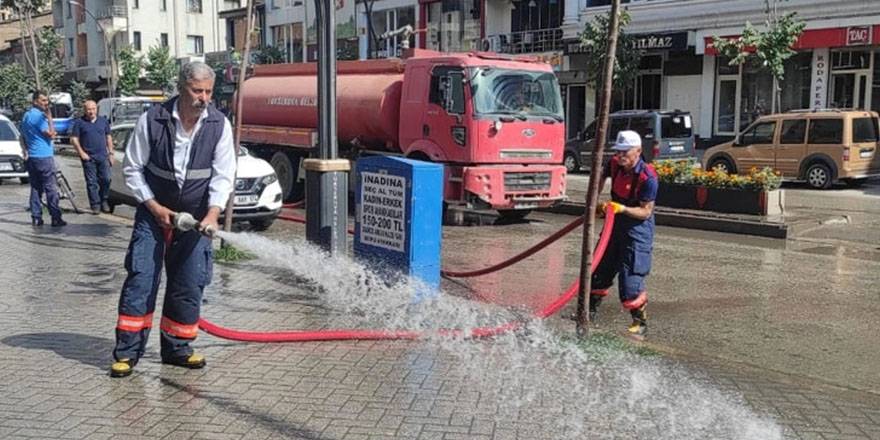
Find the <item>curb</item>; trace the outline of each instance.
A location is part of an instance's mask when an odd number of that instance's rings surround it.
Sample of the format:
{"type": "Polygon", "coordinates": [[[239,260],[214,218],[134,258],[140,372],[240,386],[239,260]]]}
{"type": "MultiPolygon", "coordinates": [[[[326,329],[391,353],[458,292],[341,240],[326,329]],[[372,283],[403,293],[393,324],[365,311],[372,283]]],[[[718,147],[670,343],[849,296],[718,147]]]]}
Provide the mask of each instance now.
{"type": "MultiPolygon", "coordinates": [[[[656,224],[660,226],[666,226],[764,237],[782,239],[793,238],[796,233],[811,227],[824,225],[828,220],[810,221],[775,221],[763,219],[757,216],[753,219],[740,216],[734,216],[715,213],[706,213],[691,211],[685,211],[659,207],[654,210],[656,224]]],[[[545,209],[541,211],[572,215],[582,215],[585,210],[585,204],[565,202],[555,207],[545,209]]]]}

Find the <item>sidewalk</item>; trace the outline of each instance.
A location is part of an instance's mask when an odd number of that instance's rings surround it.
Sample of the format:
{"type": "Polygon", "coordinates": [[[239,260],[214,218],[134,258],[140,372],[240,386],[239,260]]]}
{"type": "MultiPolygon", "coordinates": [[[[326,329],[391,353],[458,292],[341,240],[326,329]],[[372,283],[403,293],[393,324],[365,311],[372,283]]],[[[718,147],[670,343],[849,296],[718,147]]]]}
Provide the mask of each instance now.
{"type": "MultiPolygon", "coordinates": [[[[153,333],[147,356],[130,379],[112,380],[107,377],[119,289],[126,275],[122,267],[130,229],[112,217],[68,214],[69,227],[33,229],[24,210],[27,186],[0,186],[0,234],[3,238],[0,319],[0,438],[142,438],[251,439],[274,438],[338,439],[558,439],[567,437],[551,423],[566,413],[559,406],[591,397],[552,393],[538,399],[513,387],[502,392],[458,355],[421,341],[404,342],[384,341],[259,344],[231,343],[202,333],[195,345],[207,355],[209,364],[205,370],[185,371],[158,363],[158,337],[153,333]]],[[[674,375],[695,379],[686,383],[712,391],[690,403],[697,414],[703,405],[714,409],[712,397],[723,397],[731,408],[747,408],[717,422],[747,425],[755,417],[775,419],[788,439],[880,439],[880,400],[865,395],[803,383],[792,377],[728,365],[692,366],[684,353],[672,353],[675,358],[661,360],[675,365],[674,375]]],[[[301,280],[258,261],[239,264],[217,264],[202,315],[222,325],[242,329],[309,329],[343,327],[348,317],[326,306],[301,280]]],[[[663,430],[671,420],[634,420],[622,414],[608,414],[607,422],[588,438],[629,438],[630,425],[644,424],[656,427],[654,438],[749,438],[663,430]]],[[[555,316],[549,326],[570,332],[571,323],[555,316]]],[[[686,393],[684,389],[657,389],[650,398],[686,393]]],[[[603,393],[601,382],[591,391],[608,397],[603,406],[625,396],[603,393]]],[[[81,185],[81,172],[64,170],[73,185],[81,185]]],[[[517,375],[503,364],[492,365],[506,375],[517,375]]],[[[634,412],[648,402],[635,401],[634,412]]],[[[653,407],[658,415],[670,408],[653,407]]],[[[493,278],[504,287],[507,278],[493,278]]],[[[544,374],[553,376],[550,362],[544,374]]],[[[473,346],[493,347],[478,341],[473,346]]],[[[463,261],[446,262],[459,267],[463,261]]]]}

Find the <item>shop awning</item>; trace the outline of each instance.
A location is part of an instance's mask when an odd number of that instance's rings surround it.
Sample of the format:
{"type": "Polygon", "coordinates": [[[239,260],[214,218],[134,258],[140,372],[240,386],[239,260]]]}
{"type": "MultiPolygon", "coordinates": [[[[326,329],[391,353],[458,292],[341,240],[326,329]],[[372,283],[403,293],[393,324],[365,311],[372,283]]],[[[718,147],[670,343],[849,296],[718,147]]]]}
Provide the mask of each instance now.
{"type": "MultiPolygon", "coordinates": [[[[793,47],[796,50],[814,49],[821,48],[854,47],[863,46],[880,45],[880,25],[866,25],[864,26],[857,26],[821,29],[813,29],[805,30],[793,47]]],[[[710,46],[713,41],[713,37],[706,37],[704,42],[705,46],[705,53],[711,55],[718,54],[718,51],[710,46]]],[[[733,38],[738,37],[738,35],[725,36],[725,38],[733,38]]],[[[754,48],[746,49],[754,52],[754,48]]]]}

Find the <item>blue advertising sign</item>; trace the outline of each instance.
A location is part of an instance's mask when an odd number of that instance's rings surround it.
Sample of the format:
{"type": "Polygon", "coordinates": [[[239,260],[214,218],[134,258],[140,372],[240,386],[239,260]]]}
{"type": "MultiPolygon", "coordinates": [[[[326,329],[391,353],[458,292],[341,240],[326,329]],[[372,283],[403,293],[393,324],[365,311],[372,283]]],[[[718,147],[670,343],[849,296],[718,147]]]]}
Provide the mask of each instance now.
{"type": "Polygon", "coordinates": [[[436,291],[439,287],[442,216],[443,165],[396,157],[375,156],[358,159],[356,170],[356,217],[354,250],[357,257],[374,266],[382,266],[379,270],[390,269],[417,278],[436,291]]]}

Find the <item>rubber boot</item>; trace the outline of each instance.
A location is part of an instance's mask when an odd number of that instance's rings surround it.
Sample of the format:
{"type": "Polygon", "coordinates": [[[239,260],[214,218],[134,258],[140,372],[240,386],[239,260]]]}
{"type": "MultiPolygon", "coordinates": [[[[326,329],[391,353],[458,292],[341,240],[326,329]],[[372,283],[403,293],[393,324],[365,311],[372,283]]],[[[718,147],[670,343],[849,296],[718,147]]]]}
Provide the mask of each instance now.
{"type": "Polygon", "coordinates": [[[192,355],[175,358],[162,358],[162,363],[192,369],[198,369],[202,368],[206,366],[206,361],[204,356],[200,354],[192,354],[192,355]]]}
{"type": "Polygon", "coordinates": [[[646,304],[644,304],[636,309],[630,310],[633,321],[631,325],[628,329],[628,332],[633,336],[643,339],[647,332],[646,304]]]}
{"type": "Polygon", "coordinates": [[[589,310],[589,319],[591,323],[596,323],[598,315],[598,308],[602,301],[603,297],[598,295],[590,295],[589,310]]]}
{"type": "Polygon", "coordinates": [[[126,377],[132,374],[134,367],[137,363],[137,359],[131,359],[125,358],[117,361],[112,364],[110,370],[110,376],[113,378],[119,378],[126,377]]]}

